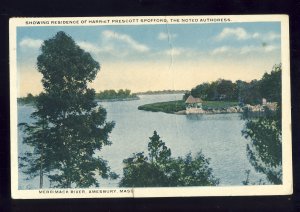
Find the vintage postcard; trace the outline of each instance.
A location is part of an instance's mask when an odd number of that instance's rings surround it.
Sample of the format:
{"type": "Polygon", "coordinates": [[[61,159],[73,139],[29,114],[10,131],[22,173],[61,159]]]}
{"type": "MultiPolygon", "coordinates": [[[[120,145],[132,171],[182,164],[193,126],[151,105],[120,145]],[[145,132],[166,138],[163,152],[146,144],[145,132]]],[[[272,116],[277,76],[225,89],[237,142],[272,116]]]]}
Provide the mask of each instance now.
{"type": "Polygon", "coordinates": [[[10,72],[11,136],[11,180],[12,198],[21,199],[61,198],[172,197],[209,196],[274,195],[292,195],[291,99],[290,90],[289,41],[289,20],[287,15],[235,15],[228,16],[87,17],[51,18],[11,18],[10,23],[10,72]]]}

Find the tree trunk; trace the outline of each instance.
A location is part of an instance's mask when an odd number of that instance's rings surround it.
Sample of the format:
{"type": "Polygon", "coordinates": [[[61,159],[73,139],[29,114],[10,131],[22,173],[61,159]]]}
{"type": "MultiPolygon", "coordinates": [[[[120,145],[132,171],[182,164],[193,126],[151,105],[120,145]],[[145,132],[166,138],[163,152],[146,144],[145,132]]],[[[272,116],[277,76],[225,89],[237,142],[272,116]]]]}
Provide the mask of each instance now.
{"type": "Polygon", "coordinates": [[[40,170],[40,189],[43,188],[43,166],[41,161],[40,170]]]}
{"type": "MultiPolygon", "coordinates": [[[[40,165],[40,189],[43,188],[43,170],[44,154],[44,146],[42,142],[41,145],[41,150],[40,165]]],[[[44,136],[43,142],[45,142],[45,135],[44,137],[45,130],[44,132],[45,128],[44,121],[42,127],[43,131],[43,138],[44,136]]]]}

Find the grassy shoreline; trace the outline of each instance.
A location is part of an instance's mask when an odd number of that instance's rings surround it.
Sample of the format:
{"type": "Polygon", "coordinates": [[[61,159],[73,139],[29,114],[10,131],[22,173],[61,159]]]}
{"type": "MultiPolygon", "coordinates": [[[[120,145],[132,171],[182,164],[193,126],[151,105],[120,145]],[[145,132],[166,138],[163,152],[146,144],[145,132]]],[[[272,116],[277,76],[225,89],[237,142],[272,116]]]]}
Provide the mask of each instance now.
{"type": "MultiPolygon", "coordinates": [[[[160,102],[142,105],[137,108],[140,110],[155,112],[163,112],[173,114],[180,111],[185,110],[185,102],[182,100],[175,100],[177,101],[160,102]]],[[[206,101],[202,103],[204,111],[205,110],[211,110],[226,109],[230,107],[237,106],[238,104],[238,102],[223,101],[206,101]]]]}

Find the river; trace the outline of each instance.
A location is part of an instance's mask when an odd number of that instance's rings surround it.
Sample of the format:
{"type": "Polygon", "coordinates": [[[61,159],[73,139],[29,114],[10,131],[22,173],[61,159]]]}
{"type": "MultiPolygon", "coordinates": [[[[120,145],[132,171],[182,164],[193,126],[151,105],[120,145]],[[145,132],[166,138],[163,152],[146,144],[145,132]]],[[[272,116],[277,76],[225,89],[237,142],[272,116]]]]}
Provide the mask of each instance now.
{"type": "MultiPolygon", "coordinates": [[[[155,129],[162,139],[171,150],[173,157],[181,156],[183,157],[190,152],[194,155],[200,151],[207,157],[211,159],[210,164],[216,177],[220,179],[220,186],[227,186],[242,185],[242,181],[246,179],[245,171],[250,169],[250,181],[257,182],[261,179],[265,179],[263,175],[256,173],[248,161],[246,150],[247,140],[242,136],[241,132],[245,123],[240,118],[240,114],[221,114],[199,115],[180,115],[168,114],[160,112],[151,112],[138,110],[137,107],[144,104],[166,101],[177,100],[182,99],[182,94],[164,94],[160,95],[140,95],[140,100],[113,102],[103,102],[99,103],[106,109],[108,114],[107,121],[113,120],[116,124],[110,136],[112,142],[112,146],[105,146],[99,154],[104,159],[108,161],[112,171],[122,176],[122,171],[123,167],[122,160],[129,157],[134,153],[144,151],[146,154],[149,137],[153,135],[155,129]]],[[[39,183],[38,178],[30,179],[19,170],[19,189],[29,189],[38,188],[39,183]]],[[[18,122],[31,122],[30,115],[33,110],[32,106],[18,105],[18,122]]],[[[101,187],[114,187],[118,186],[118,180],[100,180],[101,187]]],[[[28,148],[22,142],[23,133],[19,130],[18,145],[20,154],[28,148]]],[[[45,186],[49,186],[49,182],[45,179],[45,186]]]]}

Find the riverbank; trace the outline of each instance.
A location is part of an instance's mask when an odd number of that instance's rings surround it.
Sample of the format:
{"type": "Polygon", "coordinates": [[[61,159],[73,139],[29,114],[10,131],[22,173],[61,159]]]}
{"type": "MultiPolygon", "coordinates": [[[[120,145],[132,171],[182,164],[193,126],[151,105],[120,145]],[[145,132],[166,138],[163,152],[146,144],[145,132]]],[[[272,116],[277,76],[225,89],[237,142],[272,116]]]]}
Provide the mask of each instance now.
{"type": "Polygon", "coordinates": [[[136,97],[132,97],[120,98],[104,99],[97,99],[96,97],[95,101],[98,102],[109,102],[124,101],[129,101],[138,100],[140,99],[137,95],[136,97]]]}
{"type": "MultiPolygon", "coordinates": [[[[98,102],[109,102],[124,101],[132,101],[141,99],[137,96],[135,97],[119,98],[103,99],[97,99],[97,98],[93,101],[98,102]]],[[[25,101],[27,102],[18,99],[17,103],[19,104],[17,105],[33,106],[35,106],[35,102],[33,101],[25,101]]]]}
{"type": "MultiPolygon", "coordinates": [[[[185,102],[182,100],[179,100],[175,101],[161,102],[155,103],[142,105],[137,108],[140,110],[155,112],[161,112],[173,114],[188,114],[186,113],[185,102]]],[[[212,113],[210,114],[219,113],[233,113],[242,112],[241,108],[238,106],[238,102],[220,101],[204,101],[202,105],[203,110],[195,111],[197,113],[212,113]]]]}

